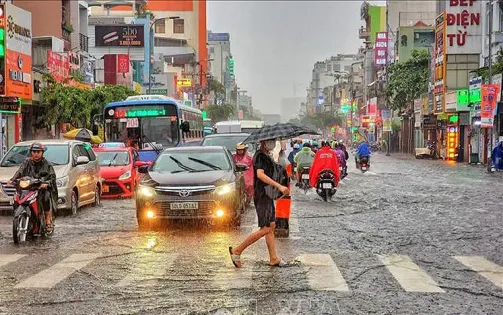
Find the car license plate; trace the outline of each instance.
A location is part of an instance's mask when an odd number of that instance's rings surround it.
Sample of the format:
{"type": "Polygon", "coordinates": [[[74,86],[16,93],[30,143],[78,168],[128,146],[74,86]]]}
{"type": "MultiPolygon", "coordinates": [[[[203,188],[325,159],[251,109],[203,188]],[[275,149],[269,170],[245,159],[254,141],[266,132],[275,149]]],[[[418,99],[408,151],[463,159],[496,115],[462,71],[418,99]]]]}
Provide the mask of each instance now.
{"type": "Polygon", "coordinates": [[[302,174],[302,177],[300,178],[305,179],[309,179],[309,174],[302,174]]]}
{"type": "Polygon", "coordinates": [[[361,170],[362,169],[363,170],[367,170],[367,167],[366,166],[362,166],[361,170]]]}
{"type": "Polygon", "coordinates": [[[109,186],[107,185],[103,185],[102,189],[103,191],[101,192],[105,193],[108,193],[109,191],[109,186]]]}
{"type": "Polygon", "coordinates": [[[198,209],[198,202],[181,202],[179,203],[170,203],[170,209],[173,210],[193,210],[198,209]]]}
{"type": "Polygon", "coordinates": [[[332,184],[330,183],[322,183],[322,188],[325,189],[330,189],[332,188],[332,184]]]}
{"type": "Polygon", "coordinates": [[[339,167],[339,170],[342,171],[344,169],[341,167],[339,167]]]}

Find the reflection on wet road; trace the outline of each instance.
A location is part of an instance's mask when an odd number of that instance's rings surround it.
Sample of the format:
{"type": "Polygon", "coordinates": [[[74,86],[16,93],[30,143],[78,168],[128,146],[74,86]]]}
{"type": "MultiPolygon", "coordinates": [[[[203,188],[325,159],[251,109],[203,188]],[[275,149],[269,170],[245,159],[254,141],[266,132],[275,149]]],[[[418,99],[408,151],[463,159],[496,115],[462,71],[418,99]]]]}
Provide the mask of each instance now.
{"type": "Polygon", "coordinates": [[[290,238],[277,240],[280,256],[291,263],[285,268],[272,268],[268,266],[265,242],[261,241],[242,255],[243,269],[234,269],[228,256],[228,246],[236,244],[256,227],[254,208],[249,209],[240,229],[230,229],[194,224],[171,224],[163,231],[138,231],[133,200],[104,201],[101,207],[83,209],[74,217],[67,216],[58,218],[55,236],[49,240],[37,240],[18,246],[12,245],[10,217],[0,216],[0,314],[339,314],[500,314],[503,307],[503,254],[501,243],[503,236],[503,178],[499,174],[487,175],[481,168],[446,164],[436,161],[418,161],[404,157],[389,157],[375,155],[369,172],[363,174],[350,165],[349,176],[342,183],[332,203],[325,203],[313,192],[306,193],[294,190],[290,238]]]}

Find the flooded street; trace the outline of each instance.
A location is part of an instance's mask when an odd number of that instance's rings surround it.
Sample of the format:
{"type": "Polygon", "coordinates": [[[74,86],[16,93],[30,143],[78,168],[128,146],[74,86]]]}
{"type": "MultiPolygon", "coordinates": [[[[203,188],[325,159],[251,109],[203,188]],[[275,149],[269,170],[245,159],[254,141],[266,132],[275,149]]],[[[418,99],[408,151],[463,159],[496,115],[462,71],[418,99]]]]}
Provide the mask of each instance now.
{"type": "Polygon", "coordinates": [[[29,241],[19,246],[12,244],[11,216],[0,216],[0,314],[360,314],[500,314],[503,307],[503,253],[501,249],[503,236],[503,182],[500,174],[487,175],[482,168],[379,154],[372,157],[370,172],[363,174],[349,162],[349,175],[341,184],[331,203],[325,203],[312,191],[306,194],[294,188],[290,238],[278,239],[278,253],[291,264],[283,268],[269,267],[265,241],[261,240],[242,255],[243,269],[234,269],[227,248],[237,244],[257,226],[254,207],[249,208],[239,229],[215,227],[191,222],[171,224],[161,231],[138,231],[133,200],[105,200],[100,207],[85,207],[75,216],[64,216],[57,219],[53,239],[29,241]]]}

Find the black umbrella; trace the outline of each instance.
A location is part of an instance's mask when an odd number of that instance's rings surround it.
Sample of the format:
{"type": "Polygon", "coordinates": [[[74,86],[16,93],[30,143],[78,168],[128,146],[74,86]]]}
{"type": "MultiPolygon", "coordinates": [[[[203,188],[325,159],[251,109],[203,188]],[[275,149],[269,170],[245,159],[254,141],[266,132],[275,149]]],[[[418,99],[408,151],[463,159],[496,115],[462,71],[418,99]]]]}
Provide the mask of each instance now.
{"type": "Polygon", "coordinates": [[[310,129],[290,123],[278,123],[278,124],[266,126],[256,131],[243,141],[245,143],[253,143],[268,140],[274,139],[279,140],[288,139],[296,137],[307,134],[315,135],[319,135],[319,133],[311,129],[310,129]]]}

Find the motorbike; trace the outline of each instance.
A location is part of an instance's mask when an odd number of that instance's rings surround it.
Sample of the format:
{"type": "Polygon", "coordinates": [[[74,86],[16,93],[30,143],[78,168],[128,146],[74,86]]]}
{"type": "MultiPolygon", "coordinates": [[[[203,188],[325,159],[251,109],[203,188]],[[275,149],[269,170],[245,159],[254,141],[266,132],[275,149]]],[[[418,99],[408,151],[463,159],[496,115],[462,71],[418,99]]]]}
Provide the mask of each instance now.
{"type": "Polygon", "coordinates": [[[427,143],[425,148],[415,148],[415,157],[418,159],[429,158],[433,159],[437,159],[440,157],[439,156],[436,149],[436,142],[432,141],[434,142],[429,142],[427,143]]]}
{"type": "Polygon", "coordinates": [[[37,198],[40,186],[45,183],[37,179],[29,177],[24,177],[15,181],[16,191],[14,195],[14,208],[13,231],[13,240],[15,244],[25,242],[28,235],[34,236],[39,235],[46,237],[52,235],[53,231],[50,233],[46,231],[44,210],[40,209],[37,202],[37,198]]]}
{"type": "Polygon", "coordinates": [[[324,170],[319,173],[317,183],[316,191],[319,196],[326,202],[328,202],[336,192],[336,183],[335,174],[330,170],[324,170]]]}
{"type": "Polygon", "coordinates": [[[340,166],[339,168],[341,176],[341,179],[343,179],[348,175],[347,172],[347,166],[340,166]]]}
{"type": "Polygon", "coordinates": [[[361,158],[360,156],[359,163],[357,165],[361,170],[364,174],[370,167],[369,158],[368,156],[362,156],[361,158]]]}
{"type": "Polygon", "coordinates": [[[309,191],[310,186],[309,181],[310,183],[310,176],[309,178],[310,168],[308,167],[303,167],[301,171],[301,177],[300,188],[303,189],[305,194],[307,194],[308,189],[309,191]]]}

